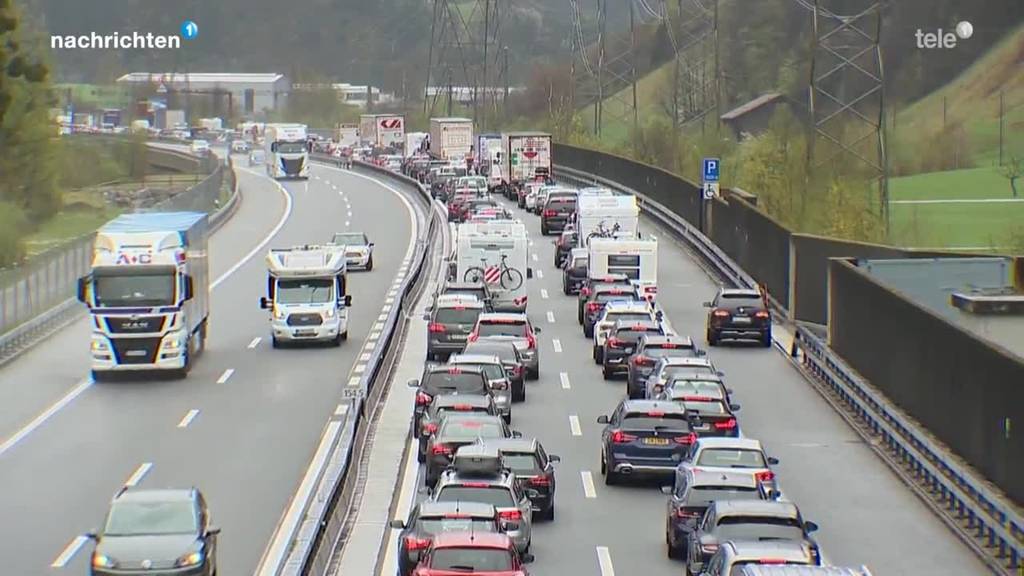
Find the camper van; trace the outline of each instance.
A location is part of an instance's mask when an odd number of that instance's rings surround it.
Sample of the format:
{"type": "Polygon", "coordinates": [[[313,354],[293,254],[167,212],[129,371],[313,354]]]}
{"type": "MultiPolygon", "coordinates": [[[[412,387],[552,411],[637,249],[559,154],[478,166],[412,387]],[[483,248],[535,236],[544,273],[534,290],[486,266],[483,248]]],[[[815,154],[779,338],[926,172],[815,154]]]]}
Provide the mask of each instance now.
{"type": "Polygon", "coordinates": [[[495,311],[512,312],[525,312],[527,305],[526,279],[532,277],[532,272],[528,267],[528,242],[525,224],[519,221],[504,220],[474,223],[470,222],[459,225],[456,244],[456,280],[469,282],[482,281],[488,285],[493,295],[492,306],[495,311]]]}

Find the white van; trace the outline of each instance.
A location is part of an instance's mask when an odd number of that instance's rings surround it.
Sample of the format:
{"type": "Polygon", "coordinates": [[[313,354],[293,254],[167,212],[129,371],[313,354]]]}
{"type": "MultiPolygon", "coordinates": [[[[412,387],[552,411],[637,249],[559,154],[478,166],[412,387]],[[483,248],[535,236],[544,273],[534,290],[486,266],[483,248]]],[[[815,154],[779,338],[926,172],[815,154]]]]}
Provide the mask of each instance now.
{"type": "Polygon", "coordinates": [[[492,304],[495,311],[506,312],[525,312],[527,305],[526,280],[532,277],[532,271],[528,267],[528,241],[526,227],[521,221],[497,220],[488,222],[466,222],[458,227],[455,259],[456,263],[455,280],[469,282],[482,281],[487,283],[493,295],[492,304]]]}
{"type": "Polygon", "coordinates": [[[594,237],[589,241],[588,277],[597,278],[615,274],[623,274],[629,278],[633,284],[640,288],[640,293],[650,301],[654,300],[657,294],[658,242],[654,237],[632,239],[620,238],[602,238],[594,237]]]}

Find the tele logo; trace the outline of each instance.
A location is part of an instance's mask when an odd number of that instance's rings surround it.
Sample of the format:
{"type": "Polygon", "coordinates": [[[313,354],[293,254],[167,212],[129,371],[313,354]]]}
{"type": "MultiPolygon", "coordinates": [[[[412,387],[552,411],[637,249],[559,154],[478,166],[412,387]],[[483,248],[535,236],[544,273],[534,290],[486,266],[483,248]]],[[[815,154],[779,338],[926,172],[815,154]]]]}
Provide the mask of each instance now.
{"type": "Polygon", "coordinates": [[[917,29],[915,33],[916,45],[918,49],[950,49],[955,48],[959,40],[965,40],[969,38],[973,35],[973,27],[971,23],[967,21],[961,21],[955,27],[955,31],[945,31],[940,28],[933,32],[926,32],[921,29],[917,29]]]}

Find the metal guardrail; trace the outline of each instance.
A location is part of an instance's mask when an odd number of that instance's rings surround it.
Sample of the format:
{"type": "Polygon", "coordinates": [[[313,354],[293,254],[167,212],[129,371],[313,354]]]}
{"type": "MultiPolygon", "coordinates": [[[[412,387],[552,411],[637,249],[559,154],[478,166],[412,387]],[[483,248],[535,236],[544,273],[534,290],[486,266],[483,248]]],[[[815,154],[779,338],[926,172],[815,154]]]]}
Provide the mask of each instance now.
{"type": "MultiPolygon", "coordinates": [[[[288,537],[287,553],[280,566],[263,566],[262,573],[278,576],[296,576],[304,574],[326,574],[336,553],[335,544],[343,537],[342,530],[350,511],[340,503],[341,495],[357,478],[352,474],[355,451],[360,448],[356,441],[368,421],[368,405],[384,391],[374,384],[387,368],[388,360],[393,360],[400,344],[400,326],[415,314],[412,308],[415,298],[408,297],[417,291],[427,278],[423,273],[432,238],[440,234],[443,242],[447,234],[446,217],[431,200],[429,193],[413,180],[369,164],[357,162],[356,166],[399,181],[417,190],[429,207],[428,230],[417,239],[415,251],[395,297],[395,304],[389,312],[378,340],[359,379],[358,386],[346,387],[345,394],[350,405],[340,425],[342,429],[330,449],[331,455],[316,476],[315,485],[302,509],[302,521],[288,537]]],[[[336,158],[315,154],[311,159],[324,163],[339,165],[336,158]]]]}
{"type": "MultiPolygon", "coordinates": [[[[83,313],[74,296],[77,279],[86,273],[90,267],[94,234],[90,233],[33,259],[28,265],[28,270],[11,270],[10,273],[22,276],[0,287],[0,365],[7,363],[83,313]]],[[[219,163],[208,176],[191,188],[149,209],[184,210],[191,209],[206,211],[216,208],[210,219],[211,232],[223,224],[236,211],[239,199],[232,170],[219,163]],[[224,206],[219,206],[220,191],[226,175],[232,185],[232,194],[224,206]]],[[[161,148],[161,152],[185,154],[161,148]]]]}
{"type": "MultiPolygon", "coordinates": [[[[874,390],[817,336],[807,327],[797,326],[791,354],[808,375],[838,397],[851,415],[864,424],[897,461],[883,459],[899,473],[899,465],[909,469],[913,477],[906,481],[958,534],[994,572],[1017,576],[1024,570],[1024,516],[976,473],[958,464],[954,454],[933,440],[880,393],[874,390]]],[[[744,271],[710,240],[682,218],[664,206],[645,197],[642,193],[614,182],[569,168],[555,166],[555,177],[576,184],[599,185],[635,196],[640,208],[679,237],[722,277],[737,287],[757,287],[757,281],[744,271]]],[[[781,309],[777,301],[772,303],[781,309]]]]}

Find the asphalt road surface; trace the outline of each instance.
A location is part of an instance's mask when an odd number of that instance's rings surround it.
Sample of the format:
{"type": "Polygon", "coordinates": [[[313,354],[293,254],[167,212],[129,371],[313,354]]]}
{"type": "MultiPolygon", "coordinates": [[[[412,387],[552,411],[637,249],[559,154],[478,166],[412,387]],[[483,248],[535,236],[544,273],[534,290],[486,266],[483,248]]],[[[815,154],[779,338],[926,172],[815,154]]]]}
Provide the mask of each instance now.
{"type": "Polygon", "coordinates": [[[241,160],[239,174],[244,199],[238,211],[210,240],[211,272],[217,283],[212,295],[208,348],[185,381],[158,380],[93,383],[88,379],[88,323],[81,319],[0,371],[0,505],[0,514],[9,528],[0,542],[3,574],[85,573],[92,547],[77,537],[100,524],[113,494],[126,482],[143,487],[198,487],[206,494],[215,524],[223,529],[219,549],[221,574],[252,574],[310,461],[327,420],[334,411],[344,385],[411,242],[413,219],[397,194],[368,179],[325,167],[313,167],[314,179],[276,184],[241,160]],[[268,248],[327,242],[333,232],[362,229],[376,242],[373,272],[351,272],[349,286],[353,298],[349,340],[339,348],[270,349],[268,314],[257,306],[266,286],[265,255],[268,248]]]}
{"type": "MultiPolygon", "coordinates": [[[[822,525],[816,536],[828,560],[837,565],[866,566],[879,575],[986,574],[986,567],[917,499],[814,390],[778,350],[738,345],[712,348],[709,353],[743,408],[738,415],[743,434],[760,440],[782,462],[776,468],[783,492],[800,507],[805,517],[822,525]]],[[[534,523],[532,551],[537,559],[529,571],[539,576],[562,574],[600,574],[604,576],[676,576],[684,571],[684,563],[667,559],[664,538],[666,496],[658,491],[659,481],[623,486],[605,487],[600,471],[600,415],[610,413],[625,394],[625,378],[605,382],[598,365],[592,363],[590,343],[576,321],[576,297],[562,295],[560,271],[553,267],[553,237],[541,237],[538,217],[513,209],[526,222],[532,243],[534,278],[529,281],[529,314],[535,326],[541,327],[541,379],[528,383],[528,402],[514,406],[512,428],[541,440],[548,452],[563,457],[557,472],[556,521],[534,523]]],[[[717,285],[670,235],[643,218],[641,230],[659,237],[659,299],[674,330],[703,341],[705,312],[701,302],[712,299],[717,285]]],[[[423,350],[406,350],[407,354],[423,355],[423,350]]]]}

